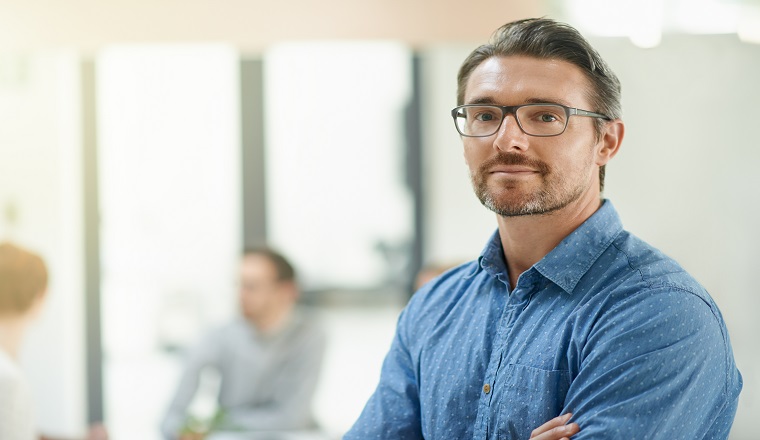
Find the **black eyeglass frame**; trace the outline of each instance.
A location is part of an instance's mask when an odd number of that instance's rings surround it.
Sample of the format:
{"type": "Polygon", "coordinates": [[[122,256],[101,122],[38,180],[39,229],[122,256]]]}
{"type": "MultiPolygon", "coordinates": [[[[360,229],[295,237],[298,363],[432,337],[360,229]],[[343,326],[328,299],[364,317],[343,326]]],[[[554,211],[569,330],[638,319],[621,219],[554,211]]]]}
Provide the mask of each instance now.
{"type": "Polygon", "coordinates": [[[498,132],[506,116],[511,113],[514,116],[517,123],[522,132],[530,136],[539,137],[550,137],[562,135],[567,127],[571,115],[590,117],[611,121],[613,119],[606,115],[577,108],[570,107],[556,103],[530,103],[512,106],[501,106],[493,104],[466,104],[455,107],[450,111],[457,131],[461,136],[468,137],[488,137],[493,135],[498,132]],[[518,109],[531,106],[554,106],[563,108],[566,115],[564,127],[560,133],[548,135],[539,135],[528,133],[523,127],[517,115],[518,109]],[[502,116],[500,121],[494,132],[486,135],[471,135],[463,134],[459,128],[457,121],[458,116],[461,109],[470,107],[486,107],[497,108],[501,110],[502,116]]]}

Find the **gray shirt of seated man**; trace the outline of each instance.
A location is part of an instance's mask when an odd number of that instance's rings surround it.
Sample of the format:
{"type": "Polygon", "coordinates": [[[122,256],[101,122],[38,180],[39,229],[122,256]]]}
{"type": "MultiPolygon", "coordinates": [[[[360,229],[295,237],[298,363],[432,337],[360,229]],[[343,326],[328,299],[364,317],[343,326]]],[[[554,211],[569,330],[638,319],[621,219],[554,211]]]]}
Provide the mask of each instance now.
{"type": "Polygon", "coordinates": [[[168,439],[178,439],[188,417],[188,409],[197,391],[202,373],[209,368],[216,370],[220,378],[218,401],[220,409],[223,413],[218,429],[240,431],[304,430],[316,427],[311,410],[311,405],[318,379],[326,341],[324,330],[317,319],[305,308],[296,305],[298,294],[292,267],[282,256],[270,250],[259,249],[246,252],[241,262],[239,299],[242,316],[208,333],[187,355],[181,379],[161,426],[164,437],[168,439]]]}

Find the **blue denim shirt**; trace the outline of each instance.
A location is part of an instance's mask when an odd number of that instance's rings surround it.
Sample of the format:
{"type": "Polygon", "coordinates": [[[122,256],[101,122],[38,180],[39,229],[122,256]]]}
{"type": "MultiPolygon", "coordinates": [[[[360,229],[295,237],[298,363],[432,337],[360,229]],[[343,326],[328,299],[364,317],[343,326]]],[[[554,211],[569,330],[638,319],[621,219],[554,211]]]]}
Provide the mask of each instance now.
{"type": "Polygon", "coordinates": [[[607,200],[599,210],[548,254],[522,275],[511,290],[498,232],[493,235],[478,260],[449,271],[417,292],[399,318],[396,334],[383,366],[379,384],[353,428],[345,436],[346,440],[397,439],[528,439],[532,430],[556,416],[570,411],[582,430],[573,439],[727,439],[742,385],[722,315],[706,291],[673,260],[624,230],[613,205],[607,200]]]}

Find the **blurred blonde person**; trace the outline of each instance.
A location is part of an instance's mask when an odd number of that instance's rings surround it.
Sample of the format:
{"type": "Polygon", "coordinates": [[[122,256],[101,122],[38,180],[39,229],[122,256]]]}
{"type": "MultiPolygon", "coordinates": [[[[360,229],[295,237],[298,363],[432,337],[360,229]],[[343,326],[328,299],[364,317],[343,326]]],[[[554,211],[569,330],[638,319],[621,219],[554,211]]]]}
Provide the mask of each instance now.
{"type": "MultiPolygon", "coordinates": [[[[18,365],[18,357],[24,334],[28,326],[39,313],[47,295],[48,273],[46,266],[41,257],[11,243],[0,243],[0,440],[53,440],[49,437],[39,436],[36,432],[29,389],[25,378],[18,365]]],[[[107,434],[105,428],[99,425],[91,428],[87,440],[107,440],[107,434]]]]}

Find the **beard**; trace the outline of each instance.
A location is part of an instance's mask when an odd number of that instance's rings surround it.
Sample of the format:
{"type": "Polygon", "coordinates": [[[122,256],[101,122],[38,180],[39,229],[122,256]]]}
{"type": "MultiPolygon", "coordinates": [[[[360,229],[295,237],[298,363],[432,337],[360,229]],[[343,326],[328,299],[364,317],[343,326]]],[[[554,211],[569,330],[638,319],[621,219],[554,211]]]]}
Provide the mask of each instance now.
{"type": "Polygon", "coordinates": [[[565,207],[580,198],[585,189],[580,181],[574,186],[568,180],[556,175],[547,164],[539,160],[526,157],[520,154],[499,152],[496,156],[486,161],[474,172],[470,173],[474,190],[481,203],[487,208],[500,216],[507,217],[548,214],[565,207]],[[487,182],[490,170],[497,165],[517,165],[528,166],[538,171],[541,183],[539,188],[529,192],[519,189],[520,182],[507,182],[499,188],[490,188],[487,182]]]}

